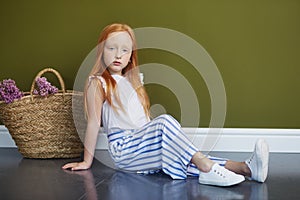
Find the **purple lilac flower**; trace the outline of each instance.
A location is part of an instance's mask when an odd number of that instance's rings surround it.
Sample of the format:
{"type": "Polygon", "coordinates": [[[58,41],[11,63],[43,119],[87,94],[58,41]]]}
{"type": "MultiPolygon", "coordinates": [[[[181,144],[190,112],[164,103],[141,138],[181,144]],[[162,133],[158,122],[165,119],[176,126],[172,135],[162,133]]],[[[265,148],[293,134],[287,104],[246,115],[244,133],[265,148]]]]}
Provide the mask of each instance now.
{"type": "Polygon", "coordinates": [[[58,92],[58,88],[55,88],[57,87],[51,85],[51,83],[49,83],[45,77],[41,77],[36,79],[36,82],[38,89],[35,89],[33,92],[33,94],[44,96],[51,95],[49,94],[54,94],[58,92]]]}
{"type": "Polygon", "coordinates": [[[1,82],[0,83],[0,101],[4,101],[6,103],[12,103],[15,99],[19,99],[24,96],[22,91],[20,91],[18,87],[16,85],[15,81],[10,79],[6,79],[1,82]]]}

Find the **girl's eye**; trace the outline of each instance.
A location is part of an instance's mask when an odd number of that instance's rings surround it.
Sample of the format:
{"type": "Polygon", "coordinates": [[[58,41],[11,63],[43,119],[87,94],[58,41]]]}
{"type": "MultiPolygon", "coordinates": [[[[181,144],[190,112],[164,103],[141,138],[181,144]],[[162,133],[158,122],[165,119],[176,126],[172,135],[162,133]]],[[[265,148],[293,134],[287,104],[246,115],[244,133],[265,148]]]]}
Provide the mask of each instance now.
{"type": "Polygon", "coordinates": [[[116,48],[112,47],[107,47],[109,51],[110,50],[114,50],[116,48]]]}

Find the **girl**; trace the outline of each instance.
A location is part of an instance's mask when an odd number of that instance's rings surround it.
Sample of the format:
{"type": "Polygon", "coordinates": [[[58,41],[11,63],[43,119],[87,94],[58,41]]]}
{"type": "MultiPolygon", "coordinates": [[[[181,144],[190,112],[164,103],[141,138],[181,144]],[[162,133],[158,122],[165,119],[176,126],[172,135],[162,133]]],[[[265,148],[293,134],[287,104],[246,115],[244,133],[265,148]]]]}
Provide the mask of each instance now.
{"type": "Polygon", "coordinates": [[[90,168],[92,164],[98,133],[101,123],[108,136],[110,154],[116,165],[120,169],[146,173],[151,173],[161,169],[173,179],[186,179],[188,175],[195,176],[199,176],[199,183],[220,186],[229,186],[240,183],[245,180],[244,176],[250,177],[259,182],[264,182],[267,176],[268,168],[268,146],[265,141],[261,140],[257,141],[254,152],[250,158],[244,162],[239,162],[218,158],[203,155],[187,138],[180,125],[174,118],[169,115],[162,115],[150,121],[149,112],[150,103],[146,92],[140,81],[137,59],[137,46],[135,37],[132,29],[127,24],[112,24],[104,28],[99,40],[98,49],[98,53],[96,63],[91,72],[85,88],[85,105],[87,117],[87,124],[85,144],[84,158],[82,162],[69,163],[63,166],[63,169],[82,170],[90,168]]]}

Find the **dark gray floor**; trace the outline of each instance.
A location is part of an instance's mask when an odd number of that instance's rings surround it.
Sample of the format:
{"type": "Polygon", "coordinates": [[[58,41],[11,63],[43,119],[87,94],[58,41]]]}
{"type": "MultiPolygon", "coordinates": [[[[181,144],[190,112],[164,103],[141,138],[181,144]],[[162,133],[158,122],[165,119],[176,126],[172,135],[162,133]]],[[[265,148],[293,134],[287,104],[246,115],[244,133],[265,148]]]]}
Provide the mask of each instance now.
{"type": "MultiPolygon", "coordinates": [[[[223,188],[219,187],[201,185],[197,183],[197,178],[189,178],[184,181],[173,180],[164,174],[148,175],[139,175],[130,173],[126,173],[112,169],[102,163],[109,165],[107,158],[107,152],[101,151],[96,152],[97,158],[102,158],[100,163],[96,158],[91,170],[75,172],[62,170],[61,167],[64,163],[80,159],[50,159],[46,160],[32,159],[26,159],[21,156],[16,149],[12,149],[0,148],[0,199],[3,200],[11,199],[15,200],[20,199],[53,199],[58,200],[62,199],[66,200],[71,199],[120,199],[124,200],[145,199],[157,200],[164,199],[180,200],[191,199],[251,199],[255,200],[264,199],[300,199],[300,174],[299,170],[300,158],[300,154],[270,154],[270,161],[269,176],[266,182],[262,184],[251,181],[246,181],[236,186],[223,188]]],[[[215,155],[230,158],[237,160],[243,160],[250,155],[246,153],[212,153],[215,155]]]]}

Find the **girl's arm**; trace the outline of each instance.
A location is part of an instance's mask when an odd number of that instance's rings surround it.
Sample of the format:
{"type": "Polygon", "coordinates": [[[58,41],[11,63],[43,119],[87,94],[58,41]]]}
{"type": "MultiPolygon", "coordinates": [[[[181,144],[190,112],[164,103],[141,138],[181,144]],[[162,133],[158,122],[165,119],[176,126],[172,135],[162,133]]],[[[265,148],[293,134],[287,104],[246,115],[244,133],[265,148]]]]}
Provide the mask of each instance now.
{"type": "Polygon", "coordinates": [[[98,132],[101,125],[101,112],[104,99],[103,90],[101,90],[102,88],[101,82],[95,79],[93,79],[88,87],[87,92],[87,106],[88,116],[86,133],[84,145],[84,160],[81,162],[68,163],[61,168],[66,169],[70,168],[72,170],[82,170],[87,169],[91,167],[94,156],[95,149],[97,140],[98,132]]]}

